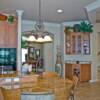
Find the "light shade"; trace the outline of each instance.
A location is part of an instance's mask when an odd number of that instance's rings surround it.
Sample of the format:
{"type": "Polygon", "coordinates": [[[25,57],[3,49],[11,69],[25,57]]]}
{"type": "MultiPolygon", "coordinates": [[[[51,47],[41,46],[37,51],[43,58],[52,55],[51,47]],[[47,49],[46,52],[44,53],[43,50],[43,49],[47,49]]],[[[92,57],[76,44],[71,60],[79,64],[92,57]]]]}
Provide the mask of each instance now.
{"type": "Polygon", "coordinates": [[[48,35],[43,36],[45,37],[37,37],[37,40],[36,37],[33,35],[28,36],[30,37],[24,37],[26,38],[23,37],[24,40],[31,42],[39,42],[39,43],[52,42],[53,41],[51,37],[48,35]]]}
{"type": "Polygon", "coordinates": [[[31,35],[25,40],[28,41],[32,42],[36,41],[36,39],[33,35],[31,35]]]}
{"type": "Polygon", "coordinates": [[[52,40],[52,39],[49,35],[45,35],[47,36],[44,36],[44,41],[51,42],[52,40]]]}
{"type": "Polygon", "coordinates": [[[38,37],[36,40],[36,42],[40,42],[40,43],[44,42],[44,39],[42,37],[38,37]]]}
{"type": "Polygon", "coordinates": [[[27,41],[27,37],[23,36],[22,35],[22,40],[27,41]]]}

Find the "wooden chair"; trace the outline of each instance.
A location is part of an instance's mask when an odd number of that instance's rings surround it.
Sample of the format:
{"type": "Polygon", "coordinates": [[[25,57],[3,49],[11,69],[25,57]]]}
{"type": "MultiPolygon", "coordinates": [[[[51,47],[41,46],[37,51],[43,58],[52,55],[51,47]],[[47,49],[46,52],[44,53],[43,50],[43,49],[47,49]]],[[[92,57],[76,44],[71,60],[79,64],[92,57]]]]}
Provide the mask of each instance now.
{"type": "Polygon", "coordinates": [[[79,80],[77,76],[75,75],[73,75],[73,87],[71,91],[70,96],[71,100],[75,100],[74,94],[75,92],[75,90],[77,86],[79,80]]]}
{"type": "Polygon", "coordinates": [[[54,90],[55,96],[55,100],[69,100],[70,96],[70,93],[71,89],[68,83],[65,83],[67,82],[63,79],[56,79],[58,80],[54,80],[56,81],[55,84],[54,90]]]}
{"type": "Polygon", "coordinates": [[[3,93],[4,100],[20,100],[20,90],[18,89],[13,90],[15,89],[6,89],[1,87],[2,95],[3,93]]]}
{"type": "Polygon", "coordinates": [[[57,73],[55,72],[43,72],[43,77],[46,78],[55,78],[59,77],[57,73]]]}
{"type": "Polygon", "coordinates": [[[31,75],[28,75],[20,77],[20,83],[27,83],[32,82],[36,82],[39,76],[40,75],[36,75],[35,74],[31,75]]]}
{"type": "Polygon", "coordinates": [[[4,100],[3,93],[2,95],[1,86],[0,88],[0,100],[4,100]]]}

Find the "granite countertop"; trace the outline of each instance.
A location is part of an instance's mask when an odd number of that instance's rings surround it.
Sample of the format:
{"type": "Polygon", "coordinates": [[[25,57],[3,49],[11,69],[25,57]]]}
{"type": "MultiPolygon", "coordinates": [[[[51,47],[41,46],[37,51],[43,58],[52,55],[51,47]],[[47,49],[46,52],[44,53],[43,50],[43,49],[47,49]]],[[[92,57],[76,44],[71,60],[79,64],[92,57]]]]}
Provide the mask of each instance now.
{"type": "MultiPolygon", "coordinates": [[[[79,64],[91,64],[91,61],[79,61],[79,64]]],[[[66,60],[65,63],[71,63],[76,64],[77,61],[75,60],[66,60]]]]}

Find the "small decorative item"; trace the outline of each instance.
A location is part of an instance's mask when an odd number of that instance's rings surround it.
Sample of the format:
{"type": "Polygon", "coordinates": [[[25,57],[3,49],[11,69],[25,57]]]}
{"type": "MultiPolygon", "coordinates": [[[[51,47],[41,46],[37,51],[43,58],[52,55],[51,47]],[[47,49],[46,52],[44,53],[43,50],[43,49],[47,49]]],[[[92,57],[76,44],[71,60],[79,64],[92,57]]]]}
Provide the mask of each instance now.
{"type": "Polygon", "coordinates": [[[0,13],[0,21],[6,21],[7,20],[7,16],[3,14],[0,13]]]}
{"type": "Polygon", "coordinates": [[[64,32],[66,33],[73,32],[73,27],[67,26],[66,25],[64,32]]]}
{"type": "Polygon", "coordinates": [[[40,49],[36,49],[35,52],[35,57],[38,58],[40,57],[40,49]]]}
{"type": "Polygon", "coordinates": [[[74,32],[80,32],[80,24],[75,24],[73,27],[74,32]]]}
{"type": "Polygon", "coordinates": [[[13,23],[14,21],[14,16],[13,15],[9,15],[8,18],[8,22],[13,23]]]}

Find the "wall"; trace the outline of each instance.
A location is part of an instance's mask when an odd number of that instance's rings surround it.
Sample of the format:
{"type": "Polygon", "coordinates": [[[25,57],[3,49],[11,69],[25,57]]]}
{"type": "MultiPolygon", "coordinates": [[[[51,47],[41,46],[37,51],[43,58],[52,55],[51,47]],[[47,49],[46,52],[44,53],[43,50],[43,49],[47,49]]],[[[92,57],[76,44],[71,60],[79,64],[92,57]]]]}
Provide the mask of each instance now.
{"type": "MultiPolygon", "coordinates": [[[[43,49],[44,53],[43,52],[44,56],[44,60],[45,64],[44,63],[45,70],[50,71],[54,71],[55,69],[56,55],[56,46],[59,45],[60,45],[60,31],[61,33],[60,28],[60,24],[52,23],[44,23],[45,27],[45,31],[46,30],[54,34],[54,39],[52,44],[44,44],[44,49],[43,47],[44,51],[43,49]]],[[[35,22],[23,20],[22,25],[22,32],[27,31],[34,29],[35,22]]]]}
{"type": "MultiPolygon", "coordinates": [[[[98,32],[100,29],[100,24],[98,24],[96,23],[93,28],[94,30],[94,31],[91,35],[90,39],[91,45],[91,55],[66,55],[64,49],[65,48],[64,45],[65,44],[64,41],[65,43],[64,39],[65,35],[64,37],[64,27],[68,25],[69,26],[73,26],[75,24],[80,23],[80,21],[76,21],[72,22],[66,22],[61,24],[45,23],[45,29],[49,31],[54,34],[54,39],[53,44],[48,44],[50,45],[46,44],[45,43],[44,48],[43,52],[44,50],[43,56],[44,54],[45,65],[44,65],[46,70],[49,71],[54,71],[55,69],[56,56],[56,46],[59,45],[61,46],[62,54],[63,65],[67,60],[73,60],[86,61],[91,62],[91,81],[96,81],[97,79],[97,66],[100,65],[100,55],[98,58],[97,54],[99,50],[100,52],[99,40],[100,42],[100,34],[98,32]]],[[[22,30],[23,31],[25,31],[33,29],[35,22],[34,23],[31,21],[23,21],[22,30]]],[[[64,72],[64,69],[63,70],[64,72]]]]}
{"type": "Polygon", "coordinates": [[[97,65],[100,69],[100,23],[96,23],[95,26],[97,33],[97,53],[96,51],[97,55],[97,65]]]}

